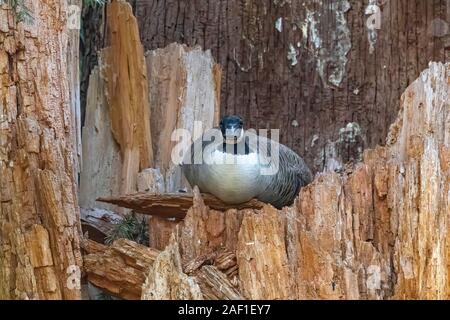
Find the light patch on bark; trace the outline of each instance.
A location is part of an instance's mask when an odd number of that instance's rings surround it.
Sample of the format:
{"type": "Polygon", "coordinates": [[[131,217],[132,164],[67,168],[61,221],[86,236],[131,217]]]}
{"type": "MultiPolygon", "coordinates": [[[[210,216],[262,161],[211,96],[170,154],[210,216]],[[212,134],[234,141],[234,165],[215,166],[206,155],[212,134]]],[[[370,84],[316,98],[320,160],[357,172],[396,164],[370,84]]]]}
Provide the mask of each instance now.
{"type": "Polygon", "coordinates": [[[379,290],[381,287],[381,270],[380,266],[376,265],[372,265],[368,267],[367,272],[367,279],[366,284],[368,289],[373,291],[375,290],[379,290]]]}
{"type": "MultiPolygon", "coordinates": [[[[349,160],[362,161],[364,140],[365,141],[360,125],[356,121],[348,124],[339,130],[339,136],[337,140],[333,141],[329,141],[319,153],[315,160],[315,165],[325,164],[324,171],[336,171],[338,172],[342,170],[345,163],[349,160]],[[348,154],[347,150],[354,150],[355,154],[351,155],[352,159],[347,159],[344,157],[348,154]]],[[[314,145],[317,141],[318,137],[314,142],[314,145]]]]}
{"type": "Polygon", "coordinates": [[[329,85],[339,87],[343,80],[345,73],[348,60],[347,55],[351,48],[351,37],[350,30],[347,24],[346,17],[346,13],[350,10],[351,6],[347,0],[342,0],[333,3],[329,9],[328,4],[321,2],[316,3],[320,8],[306,8],[306,17],[304,21],[299,23],[300,28],[303,36],[303,44],[306,45],[308,39],[312,44],[316,61],[316,68],[325,86],[329,85]],[[335,17],[335,28],[323,28],[320,24],[325,23],[321,13],[326,10],[331,10],[335,17]],[[331,35],[324,35],[322,30],[333,31],[331,35]],[[332,65],[331,71],[327,71],[330,65],[332,65]],[[331,40],[327,42],[328,37],[331,40]]]}
{"type": "Polygon", "coordinates": [[[374,53],[375,48],[378,38],[378,32],[377,30],[381,29],[381,10],[379,5],[381,1],[375,0],[369,0],[369,3],[365,10],[365,15],[368,15],[368,18],[366,20],[366,25],[368,32],[369,49],[370,55],[374,53]]]}
{"type": "Polygon", "coordinates": [[[283,19],[284,18],[280,17],[276,20],[275,25],[275,27],[277,31],[281,33],[283,29],[283,19]]]}
{"type": "Polygon", "coordinates": [[[297,57],[299,53],[291,43],[289,46],[289,49],[287,57],[288,60],[291,61],[291,66],[294,66],[298,64],[298,62],[297,57]]]}
{"type": "Polygon", "coordinates": [[[277,6],[283,7],[286,4],[291,4],[291,0],[273,0],[273,3],[277,6]]]}

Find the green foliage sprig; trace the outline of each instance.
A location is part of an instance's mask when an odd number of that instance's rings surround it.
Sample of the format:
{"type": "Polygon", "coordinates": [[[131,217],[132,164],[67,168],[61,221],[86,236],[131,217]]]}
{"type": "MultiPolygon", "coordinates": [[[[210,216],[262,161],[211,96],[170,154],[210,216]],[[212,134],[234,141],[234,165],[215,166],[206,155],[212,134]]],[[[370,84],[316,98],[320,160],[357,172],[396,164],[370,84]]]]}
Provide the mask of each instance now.
{"type": "Polygon", "coordinates": [[[148,233],[147,224],[145,218],[139,219],[133,214],[128,214],[118,223],[109,235],[105,239],[105,244],[112,244],[115,240],[124,238],[127,239],[132,240],[138,243],[148,245],[148,233]]]}

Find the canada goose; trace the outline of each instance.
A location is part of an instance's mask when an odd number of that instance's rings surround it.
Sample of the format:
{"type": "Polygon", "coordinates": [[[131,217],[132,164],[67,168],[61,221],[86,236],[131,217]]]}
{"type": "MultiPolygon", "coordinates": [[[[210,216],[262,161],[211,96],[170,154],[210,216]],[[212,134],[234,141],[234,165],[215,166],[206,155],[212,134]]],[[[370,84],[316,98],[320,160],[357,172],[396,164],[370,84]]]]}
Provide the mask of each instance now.
{"type": "Polygon", "coordinates": [[[220,127],[212,129],[204,133],[203,137],[192,144],[191,149],[184,158],[182,164],[183,173],[193,188],[196,184],[201,192],[210,193],[227,203],[234,204],[242,203],[255,198],[279,208],[292,204],[300,189],[312,181],[313,175],[302,158],[289,148],[263,136],[259,136],[250,130],[245,130],[242,118],[238,116],[225,116],[220,123],[220,127]],[[200,153],[200,162],[198,155],[200,153]]]}

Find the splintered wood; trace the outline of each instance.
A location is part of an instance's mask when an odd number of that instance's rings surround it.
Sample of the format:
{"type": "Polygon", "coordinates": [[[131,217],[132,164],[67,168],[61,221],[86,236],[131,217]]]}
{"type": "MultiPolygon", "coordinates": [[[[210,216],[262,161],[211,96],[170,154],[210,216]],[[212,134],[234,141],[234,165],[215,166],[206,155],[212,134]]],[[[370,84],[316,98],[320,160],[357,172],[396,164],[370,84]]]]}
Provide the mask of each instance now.
{"type": "Polygon", "coordinates": [[[91,241],[85,241],[83,248],[89,253],[84,258],[84,267],[90,282],[96,286],[103,289],[110,294],[126,299],[140,299],[142,290],[142,286],[145,280],[147,272],[157,258],[159,251],[147,247],[125,239],[121,239],[114,242],[111,247],[99,245],[91,241]]]}
{"type": "MultiPolygon", "coordinates": [[[[133,194],[115,197],[102,197],[96,200],[98,201],[113,204],[127,208],[132,209],[136,212],[143,214],[163,217],[166,218],[184,218],[189,209],[192,208],[194,195],[187,193],[173,193],[155,194],[142,192],[142,193],[133,194]]],[[[248,208],[261,208],[264,204],[256,200],[254,200],[238,205],[229,205],[224,203],[220,200],[212,195],[208,194],[203,194],[202,197],[208,207],[217,210],[225,210],[235,208],[241,209],[248,208]]]]}
{"type": "MultiPolygon", "coordinates": [[[[143,48],[140,42],[136,20],[132,13],[131,6],[124,0],[110,2],[107,6],[107,22],[110,46],[100,51],[99,67],[94,69],[90,76],[86,107],[86,120],[83,130],[83,168],[81,172],[80,203],[81,207],[92,208],[98,206],[94,200],[101,195],[112,195],[125,194],[137,191],[137,178],[140,171],[153,165],[153,152],[150,122],[150,111],[147,73],[143,48]]],[[[106,209],[115,209],[111,206],[102,206],[106,209]]]]}
{"type": "Polygon", "coordinates": [[[150,111],[148,98],[147,75],[143,48],[141,44],[136,20],[132,13],[132,8],[125,0],[111,2],[107,7],[107,22],[110,33],[109,38],[111,45],[102,51],[102,73],[106,82],[106,95],[110,111],[111,127],[115,139],[120,146],[123,164],[122,169],[121,194],[136,191],[136,182],[138,171],[153,166],[153,152],[150,125],[150,111]]]}
{"type": "MultiPolygon", "coordinates": [[[[171,44],[165,48],[149,51],[144,55],[135,19],[128,3],[124,1],[115,1],[107,5],[110,46],[103,50],[100,55],[99,67],[94,68],[90,76],[86,110],[86,119],[83,131],[83,168],[80,181],[80,207],[91,208],[98,207],[113,210],[118,207],[96,202],[97,197],[123,195],[138,191],[153,193],[176,192],[190,189],[181,172],[181,168],[172,161],[172,149],[181,137],[173,135],[176,129],[182,129],[191,134],[195,140],[202,132],[218,124],[219,116],[221,69],[214,61],[210,51],[203,51],[200,47],[191,48],[177,44],[171,44]]],[[[148,223],[154,231],[169,225],[165,220],[152,218],[148,223]]],[[[186,140],[183,147],[187,147],[190,141],[186,140]]],[[[163,239],[164,235],[155,235],[159,239],[163,239]]],[[[158,244],[151,239],[152,246],[158,244]]],[[[168,240],[161,242],[166,246],[168,240]]]]}
{"type": "MultiPolygon", "coordinates": [[[[232,299],[241,297],[249,299],[450,299],[450,209],[449,205],[450,169],[450,107],[449,102],[450,64],[431,63],[429,67],[404,93],[398,118],[391,128],[386,146],[366,151],[362,162],[341,174],[332,172],[319,174],[312,184],[302,189],[293,206],[278,210],[268,205],[258,208],[215,210],[202,198],[198,190],[194,188],[193,204],[177,227],[175,238],[178,244],[184,273],[190,274],[200,289],[204,299],[232,299]]],[[[199,297],[193,294],[173,296],[169,294],[181,289],[173,281],[167,286],[156,289],[154,285],[146,285],[145,298],[199,297]]],[[[181,277],[180,261],[171,245],[163,259],[175,277],[181,277]]],[[[169,281],[169,274],[160,267],[161,276],[151,269],[147,282],[154,284],[158,275],[169,281]]],[[[188,287],[196,292],[197,286],[191,283],[188,287]]],[[[185,287],[187,281],[178,282],[185,287]]]]}
{"type": "Polygon", "coordinates": [[[174,130],[182,129],[189,133],[196,140],[204,131],[218,125],[220,106],[220,91],[221,69],[214,61],[210,51],[203,51],[200,47],[190,48],[184,45],[173,43],[164,48],[146,52],[147,73],[149,78],[148,85],[151,113],[151,129],[154,142],[158,147],[154,149],[155,167],[161,171],[165,182],[165,192],[177,192],[181,189],[189,189],[189,186],[183,178],[180,167],[172,162],[172,150],[177,143],[184,143],[183,148],[189,147],[191,141],[176,141],[182,137],[174,130]]]}
{"type": "MultiPolygon", "coordinates": [[[[210,51],[203,51],[200,47],[190,48],[184,45],[173,43],[164,48],[146,52],[147,71],[149,78],[148,85],[151,114],[151,126],[153,142],[159,147],[154,149],[155,169],[149,172],[142,172],[139,187],[145,187],[145,180],[158,180],[153,189],[158,193],[170,193],[182,190],[189,191],[190,187],[182,174],[181,167],[172,160],[174,145],[181,144],[183,151],[206,130],[218,125],[220,108],[220,93],[221,67],[215,63],[210,51]],[[181,135],[186,133],[190,135],[191,139],[181,135]],[[176,140],[182,138],[186,140],[176,140]]],[[[162,217],[153,217],[149,222],[150,245],[162,249],[167,245],[171,234],[174,230],[175,224],[162,217]]]]}
{"type": "MultiPolygon", "coordinates": [[[[182,174],[180,166],[172,161],[172,149],[181,137],[176,134],[176,128],[190,133],[194,139],[207,130],[219,123],[221,68],[215,63],[210,51],[203,51],[200,47],[191,48],[175,43],[161,49],[149,51],[144,55],[135,18],[132,13],[131,6],[122,0],[112,2],[107,5],[107,29],[109,46],[101,51],[98,67],[94,68],[90,76],[86,110],[86,119],[83,131],[83,167],[80,180],[80,206],[86,208],[100,208],[118,211],[117,206],[95,201],[100,197],[116,197],[140,191],[151,193],[171,193],[191,189],[182,174]]],[[[163,203],[158,207],[154,200],[149,212],[157,216],[148,221],[150,231],[150,245],[164,250],[176,225],[166,218],[184,216],[193,201],[185,206],[175,203],[171,207],[163,203]]],[[[109,202],[126,207],[122,196],[120,200],[109,202]]],[[[183,147],[187,147],[191,140],[185,139],[183,147]]],[[[121,214],[128,212],[120,208],[121,214]]]]}
{"type": "Polygon", "coordinates": [[[121,222],[123,218],[122,216],[114,212],[102,209],[90,209],[80,208],[80,217],[84,235],[90,239],[98,242],[103,243],[105,238],[114,230],[116,224],[121,222]]]}
{"type": "Polygon", "coordinates": [[[86,118],[83,130],[83,164],[80,180],[80,207],[93,208],[97,207],[114,210],[114,206],[96,203],[96,198],[102,195],[116,195],[136,191],[136,179],[141,168],[146,168],[152,164],[152,154],[149,121],[149,111],[146,73],[142,46],[134,40],[139,38],[138,31],[132,18],[131,9],[127,3],[120,1],[108,4],[108,27],[111,34],[111,46],[102,50],[100,56],[99,67],[94,68],[89,79],[86,107],[86,118]],[[130,73],[128,71],[130,60],[130,73]]]}
{"type": "Polygon", "coordinates": [[[77,48],[74,42],[68,43],[69,37],[74,40],[67,28],[68,7],[66,1],[45,0],[34,2],[31,13],[34,18],[32,23],[18,23],[17,13],[6,4],[0,5],[0,293],[0,299],[81,299],[80,282],[82,258],[79,246],[80,222],[76,186],[77,159],[75,99],[73,95],[77,89],[75,78],[67,79],[67,70],[73,70],[77,48]]]}
{"type": "Polygon", "coordinates": [[[242,222],[239,233],[237,249],[237,258],[242,291],[245,296],[251,299],[288,299],[295,296],[291,288],[292,279],[289,270],[288,258],[285,246],[285,233],[282,214],[281,216],[276,209],[271,206],[265,206],[259,213],[251,212],[245,212],[242,222]],[[264,283],[264,278],[272,280],[264,283]]]}
{"type": "Polygon", "coordinates": [[[97,66],[92,72],[89,79],[89,86],[87,96],[85,125],[84,123],[82,140],[83,152],[83,164],[80,176],[80,196],[79,203],[81,208],[98,208],[114,210],[115,206],[95,202],[99,196],[110,196],[120,194],[121,182],[122,159],[120,155],[120,147],[114,138],[111,128],[110,111],[105,96],[105,81],[100,75],[99,69],[97,66]]]}
{"type": "Polygon", "coordinates": [[[157,258],[149,272],[143,288],[142,296],[142,300],[201,300],[203,297],[200,288],[194,278],[190,277],[183,272],[182,267],[181,257],[179,252],[178,243],[172,242],[157,258]]]}

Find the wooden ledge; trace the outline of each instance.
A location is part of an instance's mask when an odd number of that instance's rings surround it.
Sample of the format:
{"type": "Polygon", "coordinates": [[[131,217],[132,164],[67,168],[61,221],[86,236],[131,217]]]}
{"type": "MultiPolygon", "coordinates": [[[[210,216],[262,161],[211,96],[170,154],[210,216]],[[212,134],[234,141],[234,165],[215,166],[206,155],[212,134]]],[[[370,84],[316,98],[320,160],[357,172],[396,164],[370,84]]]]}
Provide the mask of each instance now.
{"type": "MultiPolygon", "coordinates": [[[[96,200],[98,201],[113,204],[122,207],[132,209],[136,212],[147,215],[159,216],[160,217],[182,219],[186,216],[187,211],[193,206],[194,195],[190,193],[177,193],[155,194],[142,192],[144,193],[139,193],[113,197],[102,197],[96,200]]],[[[261,209],[265,204],[255,199],[245,203],[237,205],[231,205],[227,204],[210,194],[200,194],[206,206],[214,210],[225,211],[231,209],[235,209],[239,210],[246,209],[261,209]]]]}

